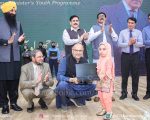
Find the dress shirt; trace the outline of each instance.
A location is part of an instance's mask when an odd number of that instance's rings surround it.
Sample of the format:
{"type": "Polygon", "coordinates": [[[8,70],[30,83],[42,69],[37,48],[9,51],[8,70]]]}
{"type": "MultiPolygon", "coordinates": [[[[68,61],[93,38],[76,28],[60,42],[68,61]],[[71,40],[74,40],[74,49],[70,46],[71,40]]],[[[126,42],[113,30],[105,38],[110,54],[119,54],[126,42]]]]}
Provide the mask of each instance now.
{"type": "MultiPolygon", "coordinates": [[[[119,35],[118,46],[122,48],[121,50],[123,51],[121,52],[130,53],[130,46],[128,45],[130,37],[129,38],[130,30],[128,28],[123,30],[122,30],[119,35]]],[[[133,28],[132,35],[136,40],[136,42],[133,46],[133,51],[134,49],[133,53],[140,51],[140,47],[143,47],[143,45],[142,32],[140,30],[134,29],[133,28]]]]}
{"type": "MultiPolygon", "coordinates": [[[[83,41],[79,39],[81,38],[80,37],[79,34],[77,39],[70,39],[70,37],[66,29],[63,31],[63,35],[62,38],[66,46],[67,45],[72,45],[76,43],[83,41]]],[[[76,29],[75,29],[71,27],[71,32],[73,30],[77,32],[78,29],[79,29],[81,28],[76,29]]],[[[85,29],[84,31],[86,32],[85,29]]],[[[85,42],[86,42],[86,41],[85,40],[85,42]]]]}
{"type": "MultiPolygon", "coordinates": [[[[43,86],[41,81],[36,87],[35,85],[34,91],[35,89],[35,94],[37,97],[40,93],[40,91],[43,87],[43,86]]],[[[37,65],[33,63],[34,73],[34,79],[37,80],[38,80],[38,73],[39,75],[38,71],[39,73],[38,69],[39,69],[37,65]]]]}
{"type": "Polygon", "coordinates": [[[150,48],[150,25],[148,26],[146,26],[145,29],[144,27],[142,32],[143,34],[143,41],[146,48],[150,48]]]}
{"type": "MultiPolygon", "coordinates": [[[[101,30],[100,30],[96,32],[95,33],[93,28],[91,28],[89,33],[89,37],[87,41],[85,42],[90,43],[91,42],[95,39],[101,34],[102,34],[101,30]]],[[[112,31],[111,36],[113,41],[117,41],[118,40],[118,36],[115,32],[113,28],[112,27],[112,31]]],[[[105,32],[103,32],[103,41],[107,41],[105,32]]]]}

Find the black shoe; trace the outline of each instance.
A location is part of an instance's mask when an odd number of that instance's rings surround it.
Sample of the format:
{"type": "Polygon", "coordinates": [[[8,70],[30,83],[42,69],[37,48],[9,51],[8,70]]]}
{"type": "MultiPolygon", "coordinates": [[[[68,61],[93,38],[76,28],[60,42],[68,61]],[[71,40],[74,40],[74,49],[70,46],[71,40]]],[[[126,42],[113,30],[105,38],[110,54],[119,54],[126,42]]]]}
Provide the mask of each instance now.
{"type": "Polygon", "coordinates": [[[9,112],[9,106],[8,105],[4,105],[2,108],[2,114],[8,114],[9,112]]]}
{"type": "Polygon", "coordinates": [[[2,104],[0,104],[0,108],[2,108],[2,104]]]}
{"type": "Polygon", "coordinates": [[[122,100],[126,98],[127,98],[127,94],[125,94],[123,93],[120,98],[120,100],[122,100]]]}
{"type": "Polygon", "coordinates": [[[86,101],[91,101],[92,99],[91,98],[87,98],[86,101]]]}
{"type": "Polygon", "coordinates": [[[99,102],[100,100],[100,98],[98,97],[94,97],[94,102],[99,102]]]}
{"type": "Polygon", "coordinates": [[[44,99],[39,98],[41,99],[37,102],[40,104],[42,110],[47,110],[48,108],[48,106],[46,104],[43,100],[44,99]]]}
{"type": "Polygon", "coordinates": [[[150,98],[150,94],[146,94],[143,98],[145,100],[149,99],[150,98]]]}
{"type": "Polygon", "coordinates": [[[135,101],[139,101],[139,97],[135,94],[133,94],[132,97],[135,101]]]}
{"type": "Polygon", "coordinates": [[[14,103],[10,105],[10,109],[13,109],[15,111],[22,111],[23,109],[15,103],[14,103]]]}
{"type": "Polygon", "coordinates": [[[31,108],[27,108],[27,112],[30,113],[32,113],[34,110],[34,103],[32,103],[32,107],[31,108]]]}

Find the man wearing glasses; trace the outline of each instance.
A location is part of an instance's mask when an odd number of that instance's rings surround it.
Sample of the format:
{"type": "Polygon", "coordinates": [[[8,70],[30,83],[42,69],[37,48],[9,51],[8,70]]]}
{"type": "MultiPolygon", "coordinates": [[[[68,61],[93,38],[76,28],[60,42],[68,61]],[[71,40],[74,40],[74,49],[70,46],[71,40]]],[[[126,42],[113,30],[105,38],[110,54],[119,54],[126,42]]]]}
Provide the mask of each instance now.
{"type": "MultiPolygon", "coordinates": [[[[96,93],[95,89],[95,85],[91,83],[87,84],[81,84],[77,78],[76,75],[75,65],[78,64],[87,63],[87,61],[83,56],[82,58],[83,54],[84,48],[82,44],[78,43],[74,45],[73,44],[72,50],[72,54],[68,56],[67,56],[61,60],[59,67],[57,76],[58,84],[55,90],[55,93],[60,96],[59,106],[55,106],[58,108],[67,108],[67,104],[68,106],[70,101],[70,103],[72,102],[75,106],[79,107],[85,105],[85,101],[86,99],[91,97],[95,95],[96,93]]],[[[59,103],[55,104],[58,105],[58,104],[59,103]]]]}
{"type": "Polygon", "coordinates": [[[30,113],[34,111],[34,104],[33,99],[36,98],[40,98],[38,102],[41,107],[41,109],[45,110],[48,109],[48,106],[55,97],[55,94],[51,88],[48,87],[51,86],[52,86],[54,82],[52,79],[51,73],[50,71],[49,64],[43,62],[44,60],[43,54],[42,54],[41,50],[35,50],[31,52],[31,54],[32,62],[29,63],[23,66],[22,66],[21,70],[20,83],[20,89],[23,96],[27,102],[28,103],[27,112],[30,113]]]}

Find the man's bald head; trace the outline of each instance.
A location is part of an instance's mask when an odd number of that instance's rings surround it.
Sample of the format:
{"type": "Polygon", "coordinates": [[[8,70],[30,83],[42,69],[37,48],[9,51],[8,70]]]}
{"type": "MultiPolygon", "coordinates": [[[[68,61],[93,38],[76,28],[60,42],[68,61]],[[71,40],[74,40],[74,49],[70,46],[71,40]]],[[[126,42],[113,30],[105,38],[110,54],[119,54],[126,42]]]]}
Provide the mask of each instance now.
{"type": "Polygon", "coordinates": [[[76,43],[72,48],[72,54],[75,59],[78,60],[82,57],[83,57],[83,53],[84,49],[83,45],[80,43],[76,43]]]}

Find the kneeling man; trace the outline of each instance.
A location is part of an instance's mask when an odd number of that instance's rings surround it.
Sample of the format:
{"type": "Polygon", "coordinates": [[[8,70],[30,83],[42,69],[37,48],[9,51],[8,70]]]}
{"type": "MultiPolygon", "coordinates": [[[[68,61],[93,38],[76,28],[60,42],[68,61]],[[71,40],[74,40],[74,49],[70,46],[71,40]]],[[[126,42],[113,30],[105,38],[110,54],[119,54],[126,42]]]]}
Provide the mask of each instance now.
{"type": "Polygon", "coordinates": [[[80,83],[76,76],[75,64],[78,64],[87,63],[87,62],[86,58],[83,57],[83,53],[84,49],[83,45],[79,43],[76,43],[72,48],[72,54],[62,59],[60,63],[57,76],[58,84],[55,90],[56,94],[59,95],[61,100],[57,101],[58,97],[56,97],[56,107],[59,108],[59,107],[66,108],[68,104],[72,102],[73,103],[78,107],[85,105],[85,100],[97,94],[95,90],[95,85],[91,83],[80,83]],[[59,104],[57,103],[58,101],[59,103],[59,104]]]}
{"type": "Polygon", "coordinates": [[[23,66],[22,66],[21,70],[20,83],[20,89],[23,96],[28,103],[27,113],[28,112],[30,113],[34,111],[34,106],[33,99],[36,98],[40,98],[39,103],[42,109],[48,109],[47,105],[49,105],[54,98],[55,96],[55,94],[51,88],[48,87],[51,86],[55,83],[54,82],[52,79],[50,69],[48,64],[47,63],[43,63],[43,59],[44,60],[42,52],[39,50],[33,50],[31,54],[32,62],[29,63],[23,66]]]}

